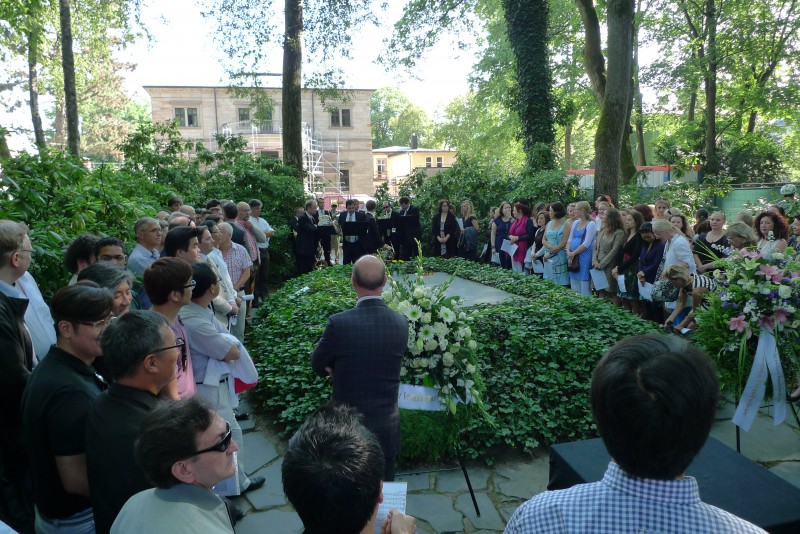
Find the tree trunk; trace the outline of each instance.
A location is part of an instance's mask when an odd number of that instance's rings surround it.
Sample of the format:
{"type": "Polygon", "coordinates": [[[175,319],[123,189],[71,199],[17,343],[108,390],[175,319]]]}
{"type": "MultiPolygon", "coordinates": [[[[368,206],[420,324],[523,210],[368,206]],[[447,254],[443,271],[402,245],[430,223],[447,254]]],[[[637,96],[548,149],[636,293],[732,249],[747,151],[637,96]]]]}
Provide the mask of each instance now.
{"type": "Polygon", "coordinates": [[[6,138],[8,131],[4,127],[0,126],[0,159],[4,159],[11,158],[11,154],[7,142],[6,138]]]}
{"type": "Polygon", "coordinates": [[[750,113],[750,115],[748,123],[747,133],[753,133],[755,129],[757,120],[758,112],[754,110],[750,113]]]}
{"type": "Polygon", "coordinates": [[[605,98],[606,82],[605,58],[603,56],[599,20],[592,0],[575,0],[583,22],[585,34],[584,63],[594,93],[601,107],[605,98]]]}
{"type": "Polygon", "coordinates": [[[716,130],[717,62],[716,40],[717,24],[717,14],[714,0],[706,0],[705,7],[706,24],[708,35],[706,54],[707,67],[705,79],[706,115],[705,163],[704,168],[705,173],[714,175],[719,172],[719,164],[716,143],[716,130]]]}
{"type": "Polygon", "coordinates": [[[285,0],[285,31],[283,59],[282,107],[283,123],[282,135],[284,162],[297,168],[302,179],[303,158],[301,101],[302,97],[302,50],[303,28],[303,9],[302,0],[285,0]]]}
{"type": "MultiPolygon", "coordinates": [[[[35,141],[36,146],[41,150],[46,149],[46,144],[39,107],[38,98],[38,74],[37,65],[38,59],[39,33],[38,29],[30,31],[27,35],[28,45],[28,75],[29,95],[30,109],[35,141]]],[[[31,12],[29,8],[29,16],[31,16],[31,12]]]]}
{"type": "Polygon", "coordinates": [[[76,156],[80,156],[80,139],[78,105],[77,101],[71,23],[70,0],[59,0],[59,7],[61,38],[62,64],[63,72],[67,130],[67,149],[76,156]]]}
{"type": "Polygon", "coordinates": [[[564,166],[565,170],[571,170],[571,146],[572,124],[568,124],[565,128],[564,145],[564,166]]]}
{"type": "Polygon", "coordinates": [[[555,138],[553,124],[553,103],[548,53],[548,19],[549,9],[547,0],[504,0],[503,4],[507,26],[508,38],[516,59],[517,95],[517,108],[521,123],[524,148],[528,165],[532,170],[552,169],[555,165],[553,150],[555,138]]]}
{"type": "MultiPolygon", "coordinates": [[[[696,112],[696,108],[698,96],[697,90],[698,84],[693,77],[690,77],[690,98],[689,105],[687,110],[686,117],[688,122],[692,122],[695,120],[696,112]]],[[[697,54],[693,49],[691,55],[693,63],[697,56],[697,54]]]]}
{"type": "Polygon", "coordinates": [[[53,123],[54,131],[54,136],[52,141],[54,145],[60,147],[62,150],[65,146],[65,124],[64,103],[62,98],[56,97],[54,108],[54,119],[53,123]]]}
{"type": "MultiPolygon", "coordinates": [[[[634,28],[633,72],[634,118],[636,136],[638,166],[646,166],[646,151],[643,128],[643,108],[642,95],[640,89],[638,54],[639,39],[638,38],[639,25],[637,23],[634,28]]],[[[639,0],[637,6],[637,13],[641,12],[641,0],[639,0]]]]}
{"type": "Polygon", "coordinates": [[[595,195],[608,194],[615,198],[618,196],[618,189],[620,169],[620,157],[624,137],[629,127],[628,120],[631,103],[631,94],[632,86],[631,79],[633,36],[634,5],[633,0],[607,0],[608,51],[608,67],[605,86],[605,97],[602,104],[598,127],[595,139],[595,195]]]}

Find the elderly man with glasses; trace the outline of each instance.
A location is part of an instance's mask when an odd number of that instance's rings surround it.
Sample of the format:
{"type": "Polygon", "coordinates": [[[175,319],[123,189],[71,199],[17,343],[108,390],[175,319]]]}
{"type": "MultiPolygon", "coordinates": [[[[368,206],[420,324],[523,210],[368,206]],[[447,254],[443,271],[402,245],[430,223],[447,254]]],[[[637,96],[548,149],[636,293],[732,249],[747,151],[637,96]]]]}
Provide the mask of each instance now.
{"type": "Polygon", "coordinates": [[[155,532],[168,532],[172,534],[217,533],[234,533],[232,523],[224,502],[211,491],[214,485],[234,474],[236,470],[233,453],[239,450],[229,424],[200,400],[193,399],[163,403],[147,415],[142,422],[140,436],[135,446],[135,453],[148,479],[156,487],[136,494],[125,504],[110,531],[116,534],[155,532]]]}
{"type": "Polygon", "coordinates": [[[114,520],[124,504],[134,494],[152,487],[134,458],[134,447],[142,420],[157,405],[159,393],[169,384],[175,380],[176,368],[182,357],[185,340],[176,336],[164,316],[151,311],[134,311],[119,317],[106,328],[101,339],[104,363],[114,378],[108,390],[100,395],[90,409],[86,423],[86,465],[97,534],[108,534],[114,520]]]}
{"type": "Polygon", "coordinates": [[[84,281],[59,289],[52,298],[50,308],[56,326],[57,342],[29,377],[22,401],[23,440],[26,444],[30,460],[36,516],[36,532],[57,532],[68,525],[71,533],[95,532],[86,467],[85,423],[87,415],[93,402],[107,386],[92,366],[95,358],[102,356],[101,335],[112,319],[113,296],[111,292],[90,281],[84,281]]]}

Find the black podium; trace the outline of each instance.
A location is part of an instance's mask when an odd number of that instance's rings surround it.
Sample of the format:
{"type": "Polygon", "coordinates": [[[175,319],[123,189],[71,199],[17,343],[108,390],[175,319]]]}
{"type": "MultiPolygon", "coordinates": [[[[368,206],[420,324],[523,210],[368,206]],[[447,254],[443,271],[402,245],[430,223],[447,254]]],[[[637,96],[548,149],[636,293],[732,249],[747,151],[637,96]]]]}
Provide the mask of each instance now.
{"type": "MultiPolygon", "coordinates": [[[[800,534],[800,490],[756,463],[739,454],[714,438],[710,438],[685,473],[697,479],[701,499],[705,502],[727,511],[752,523],[772,533],[800,534]]],[[[555,445],[550,448],[550,466],[548,490],[565,489],[580,483],[602,480],[610,458],[601,439],[588,440],[555,445]]]]}

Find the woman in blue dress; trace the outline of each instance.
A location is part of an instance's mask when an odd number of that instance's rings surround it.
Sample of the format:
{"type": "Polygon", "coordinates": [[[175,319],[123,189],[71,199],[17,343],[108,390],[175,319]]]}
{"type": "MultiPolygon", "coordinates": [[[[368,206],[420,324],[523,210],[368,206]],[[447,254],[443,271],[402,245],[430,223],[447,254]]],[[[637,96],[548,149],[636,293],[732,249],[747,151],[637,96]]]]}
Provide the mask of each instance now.
{"type": "Polygon", "coordinates": [[[550,279],[557,284],[564,286],[568,286],[570,284],[567,272],[567,254],[566,249],[570,228],[570,224],[566,217],[566,209],[563,203],[559,202],[553,202],[550,207],[549,213],[551,220],[547,225],[544,239],[542,241],[543,246],[547,249],[547,253],[543,257],[543,261],[552,261],[552,276],[550,279]]]}
{"type": "Polygon", "coordinates": [[[580,270],[576,272],[569,272],[570,287],[584,296],[591,296],[590,274],[592,249],[597,227],[590,217],[590,207],[588,202],[580,201],[575,204],[573,212],[575,219],[572,223],[567,246],[567,257],[568,263],[573,261],[573,257],[577,256],[579,262],[580,270]]]}
{"type": "Polygon", "coordinates": [[[500,264],[502,268],[511,270],[512,266],[512,261],[510,255],[501,250],[503,240],[509,239],[509,232],[514,220],[512,216],[512,205],[508,202],[502,202],[498,209],[498,215],[492,224],[492,232],[491,241],[492,249],[499,254],[500,264]]]}

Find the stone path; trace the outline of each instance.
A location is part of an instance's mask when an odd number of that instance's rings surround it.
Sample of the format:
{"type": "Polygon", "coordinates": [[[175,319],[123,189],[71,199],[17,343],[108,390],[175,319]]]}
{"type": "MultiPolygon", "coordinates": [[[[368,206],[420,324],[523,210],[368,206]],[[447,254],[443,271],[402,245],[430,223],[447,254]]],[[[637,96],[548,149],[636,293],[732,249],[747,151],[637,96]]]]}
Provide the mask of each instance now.
{"type": "MultiPolygon", "coordinates": [[[[519,456],[498,459],[492,467],[478,464],[467,466],[482,516],[476,516],[462,472],[457,466],[430,471],[398,474],[397,480],[408,482],[407,512],[417,518],[419,534],[468,533],[499,533],[514,510],[524,501],[547,489],[549,465],[547,451],[541,448],[532,456],[519,456]]],[[[242,460],[248,473],[266,476],[266,482],[263,488],[234,499],[235,505],[247,515],[235,526],[236,534],[294,534],[302,531],[302,524],[283,494],[280,469],[285,442],[269,432],[255,426],[252,421],[242,421],[245,430],[242,460]]],[[[741,454],[768,467],[773,473],[800,488],[800,435],[793,417],[782,425],[774,426],[767,410],[763,410],[749,433],[741,432],[741,454]]],[[[731,447],[735,447],[735,428],[730,421],[733,405],[726,405],[719,413],[711,435],[731,447]]],[[[244,401],[241,411],[251,411],[244,401]]]]}

